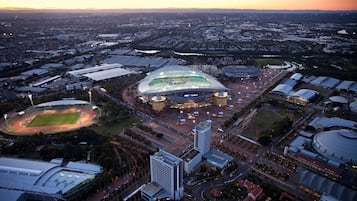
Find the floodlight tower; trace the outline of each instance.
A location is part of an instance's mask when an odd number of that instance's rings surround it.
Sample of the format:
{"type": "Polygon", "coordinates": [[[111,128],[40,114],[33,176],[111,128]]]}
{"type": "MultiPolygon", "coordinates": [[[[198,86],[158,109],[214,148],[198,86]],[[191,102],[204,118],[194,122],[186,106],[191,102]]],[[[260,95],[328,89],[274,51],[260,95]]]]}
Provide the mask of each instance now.
{"type": "Polygon", "coordinates": [[[32,98],[32,94],[28,94],[28,97],[31,103],[32,107],[34,107],[33,99],[32,98]]]}

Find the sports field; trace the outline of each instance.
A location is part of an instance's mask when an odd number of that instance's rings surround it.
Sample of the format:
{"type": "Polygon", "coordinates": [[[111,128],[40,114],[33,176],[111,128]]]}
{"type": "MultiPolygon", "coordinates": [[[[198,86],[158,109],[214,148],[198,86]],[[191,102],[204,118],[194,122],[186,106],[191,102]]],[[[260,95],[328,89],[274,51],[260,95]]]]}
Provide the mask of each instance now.
{"type": "Polygon", "coordinates": [[[46,114],[42,114],[38,115],[31,121],[27,127],[31,127],[50,126],[63,125],[74,124],[78,121],[80,114],[79,112],[74,112],[70,113],[64,113],[46,114]]]}
{"type": "Polygon", "coordinates": [[[243,132],[243,135],[249,137],[253,139],[258,139],[260,135],[261,132],[272,127],[274,122],[279,121],[284,118],[287,114],[284,110],[273,110],[262,108],[258,113],[252,120],[250,124],[247,129],[243,132]]]}

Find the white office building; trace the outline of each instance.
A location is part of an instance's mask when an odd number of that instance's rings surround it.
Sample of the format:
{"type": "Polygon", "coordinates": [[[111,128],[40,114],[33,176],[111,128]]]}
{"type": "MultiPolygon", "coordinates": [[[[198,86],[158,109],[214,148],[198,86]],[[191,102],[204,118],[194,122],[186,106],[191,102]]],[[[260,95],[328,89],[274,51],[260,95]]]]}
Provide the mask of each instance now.
{"type": "Polygon", "coordinates": [[[194,149],[199,150],[202,155],[210,151],[210,146],[211,128],[211,120],[207,120],[202,122],[201,121],[198,125],[197,124],[193,130],[194,134],[194,149]]]}
{"type": "Polygon", "coordinates": [[[141,194],[143,199],[149,201],[162,198],[169,198],[172,200],[180,200],[183,196],[183,190],[184,192],[183,183],[183,160],[167,152],[161,150],[150,157],[151,182],[141,189],[141,194]]]}

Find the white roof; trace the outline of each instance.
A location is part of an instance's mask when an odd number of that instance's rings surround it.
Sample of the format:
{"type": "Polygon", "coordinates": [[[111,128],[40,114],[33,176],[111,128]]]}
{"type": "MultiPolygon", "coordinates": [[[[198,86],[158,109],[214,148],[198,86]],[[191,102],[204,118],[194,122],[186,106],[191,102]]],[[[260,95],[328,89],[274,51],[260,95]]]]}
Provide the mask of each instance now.
{"type": "Polygon", "coordinates": [[[337,86],[340,82],[340,80],[334,78],[321,76],[311,81],[310,84],[317,86],[320,86],[326,88],[333,88],[337,86]]]}
{"type": "Polygon", "coordinates": [[[125,70],[127,69],[117,68],[112,68],[114,69],[105,70],[91,73],[85,74],[83,76],[95,81],[99,81],[109,79],[126,75],[131,74],[133,74],[133,71],[125,70]]]}
{"type": "Polygon", "coordinates": [[[357,133],[353,131],[344,129],[334,130],[321,132],[315,135],[313,141],[313,146],[316,151],[329,159],[336,161],[345,163],[349,162],[354,164],[357,163],[357,133]]]}
{"type": "Polygon", "coordinates": [[[295,92],[290,95],[292,97],[298,97],[305,100],[309,100],[315,97],[318,93],[318,92],[313,90],[307,89],[301,89],[295,92]]]}
{"type": "Polygon", "coordinates": [[[69,74],[75,77],[80,77],[85,74],[96,72],[100,71],[107,70],[115,68],[121,68],[122,66],[122,65],[118,63],[114,63],[112,64],[103,64],[99,66],[91,67],[78,70],[68,71],[67,74],[69,74]]]}
{"type": "Polygon", "coordinates": [[[282,94],[286,96],[292,91],[292,86],[285,84],[278,84],[272,91],[273,93],[277,93],[282,94]]]}
{"type": "Polygon", "coordinates": [[[48,107],[57,106],[74,105],[83,105],[90,104],[89,102],[81,100],[69,99],[62,99],[64,100],[60,100],[48,102],[39,104],[34,107],[48,107]]]}
{"type": "Polygon", "coordinates": [[[101,172],[101,167],[97,165],[93,164],[78,162],[74,162],[70,161],[67,165],[66,167],[68,168],[75,169],[84,170],[97,173],[101,172]]]}
{"type": "Polygon", "coordinates": [[[289,78],[297,81],[298,81],[302,79],[303,75],[299,73],[295,73],[289,78]]]}
{"type": "Polygon", "coordinates": [[[0,189],[10,189],[25,192],[43,193],[48,194],[51,196],[59,197],[75,188],[82,183],[94,179],[97,172],[93,172],[91,173],[84,169],[76,168],[76,169],[68,167],[64,168],[57,164],[46,162],[20,159],[0,157],[0,189]]]}
{"type": "Polygon", "coordinates": [[[337,103],[347,104],[348,102],[348,101],[345,97],[341,96],[333,96],[328,99],[331,101],[337,103]]]}
{"type": "Polygon", "coordinates": [[[32,86],[37,87],[47,83],[55,80],[61,78],[61,76],[57,75],[58,76],[54,76],[40,81],[38,81],[32,84],[32,86]]]}
{"type": "Polygon", "coordinates": [[[337,87],[336,85],[336,89],[344,90],[348,90],[352,85],[354,82],[355,81],[345,81],[341,82],[337,87]]]}

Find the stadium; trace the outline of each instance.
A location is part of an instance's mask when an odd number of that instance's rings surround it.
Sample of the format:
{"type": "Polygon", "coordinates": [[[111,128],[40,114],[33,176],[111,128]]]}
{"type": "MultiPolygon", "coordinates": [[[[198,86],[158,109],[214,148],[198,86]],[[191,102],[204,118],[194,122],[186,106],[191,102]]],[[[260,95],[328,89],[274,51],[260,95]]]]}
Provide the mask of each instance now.
{"type": "Polygon", "coordinates": [[[142,80],[139,82],[138,89],[139,99],[143,102],[152,104],[152,109],[156,111],[161,111],[167,106],[174,108],[191,108],[202,107],[214,104],[223,106],[227,104],[228,89],[213,77],[195,69],[183,66],[175,65],[173,66],[167,66],[152,72],[142,80]]]}
{"type": "Polygon", "coordinates": [[[312,144],[313,147],[318,153],[327,158],[341,163],[348,163],[357,164],[357,133],[352,130],[341,129],[335,130],[325,131],[318,133],[314,136],[312,144]]]}
{"type": "Polygon", "coordinates": [[[232,78],[251,78],[258,77],[261,73],[260,69],[257,68],[253,66],[227,66],[222,68],[222,72],[225,77],[232,78]]]}
{"type": "Polygon", "coordinates": [[[60,100],[43,103],[30,107],[23,111],[10,115],[5,118],[5,123],[2,127],[2,130],[6,133],[16,135],[29,135],[38,133],[51,134],[74,130],[94,124],[96,119],[99,108],[87,101],[71,99],[64,99],[60,100]]]}

